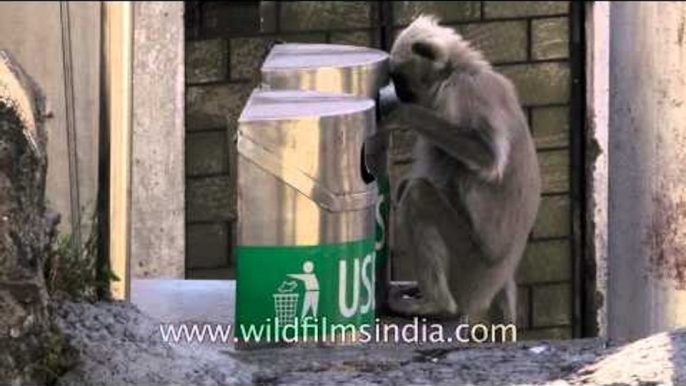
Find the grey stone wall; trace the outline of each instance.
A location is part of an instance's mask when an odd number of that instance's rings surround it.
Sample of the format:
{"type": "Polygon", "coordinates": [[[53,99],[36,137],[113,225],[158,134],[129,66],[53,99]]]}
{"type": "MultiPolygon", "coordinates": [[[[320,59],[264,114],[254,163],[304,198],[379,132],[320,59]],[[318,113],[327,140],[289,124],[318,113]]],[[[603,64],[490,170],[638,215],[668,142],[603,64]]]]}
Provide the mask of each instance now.
{"type": "MultiPolygon", "coordinates": [[[[482,51],[516,86],[529,119],[538,150],[543,177],[543,195],[539,218],[518,276],[520,299],[519,325],[526,337],[567,338],[572,335],[572,310],[574,296],[572,286],[573,249],[570,159],[570,114],[571,80],[569,46],[569,2],[444,2],[416,1],[399,2],[269,2],[207,3],[196,15],[199,27],[187,43],[187,149],[188,181],[187,198],[189,241],[187,263],[191,273],[198,267],[217,267],[219,262],[231,266],[231,245],[235,215],[234,199],[226,194],[235,192],[232,172],[233,148],[223,143],[235,133],[235,122],[250,90],[257,85],[259,68],[270,41],[277,38],[292,42],[320,42],[353,44],[389,49],[383,45],[381,30],[384,23],[389,23],[390,34],[395,34],[421,12],[436,13],[448,25],[453,26],[482,51]],[[381,6],[390,7],[390,18],[381,20],[381,6]]],[[[390,157],[391,184],[395,184],[409,169],[412,161],[410,150],[415,140],[413,132],[403,132],[393,136],[390,157]]],[[[394,270],[394,279],[413,280],[411,265],[402,245],[392,235],[394,270]]]]}

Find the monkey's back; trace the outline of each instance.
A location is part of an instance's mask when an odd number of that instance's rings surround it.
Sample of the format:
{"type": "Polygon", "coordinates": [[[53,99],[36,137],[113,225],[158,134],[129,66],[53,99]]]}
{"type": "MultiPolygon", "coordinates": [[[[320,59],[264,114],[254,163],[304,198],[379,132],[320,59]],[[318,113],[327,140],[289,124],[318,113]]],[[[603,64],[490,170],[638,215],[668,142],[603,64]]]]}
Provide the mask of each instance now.
{"type": "Polygon", "coordinates": [[[414,160],[411,177],[428,179],[436,186],[457,211],[468,214],[472,232],[487,244],[490,239],[499,240],[506,238],[511,240],[511,248],[491,248],[484,244],[486,257],[490,261],[513,259],[518,263],[535,220],[539,206],[541,184],[539,167],[534,144],[522,114],[521,119],[514,120],[507,164],[501,179],[493,181],[486,180],[438,147],[419,135],[413,150],[414,160]]]}

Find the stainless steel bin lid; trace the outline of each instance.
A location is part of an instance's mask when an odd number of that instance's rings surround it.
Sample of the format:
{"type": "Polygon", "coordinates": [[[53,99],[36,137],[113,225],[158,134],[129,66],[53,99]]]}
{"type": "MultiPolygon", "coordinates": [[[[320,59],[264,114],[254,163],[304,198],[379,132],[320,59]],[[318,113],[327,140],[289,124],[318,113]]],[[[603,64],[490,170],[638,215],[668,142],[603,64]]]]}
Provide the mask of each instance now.
{"type": "Polygon", "coordinates": [[[253,91],[239,119],[238,136],[238,150],[240,155],[317,202],[331,211],[357,210],[374,204],[377,191],[376,184],[363,180],[363,147],[366,137],[373,133],[375,126],[375,115],[374,102],[369,98],[343,94],[293,90],[274,91],[257,89],[253,91]]]}
{"type": "Polygon", "coordinates": [[[264,86],[273,89],[297,89],[352,94],[374,98],[380,88],[389,82],[389,57],[386,52],[370,48],[346,45],[328,44],[289,44],[275,45],[265,60],[261,69],[262,82],[264,86]]]}

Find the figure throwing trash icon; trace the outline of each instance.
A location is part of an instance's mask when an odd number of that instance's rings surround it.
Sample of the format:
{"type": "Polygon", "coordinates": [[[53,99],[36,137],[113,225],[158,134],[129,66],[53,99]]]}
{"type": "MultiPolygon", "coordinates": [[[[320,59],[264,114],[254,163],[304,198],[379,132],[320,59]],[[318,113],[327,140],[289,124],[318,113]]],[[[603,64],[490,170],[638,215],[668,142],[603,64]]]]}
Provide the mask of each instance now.
{"type": "Polygon", "coordinates": [[[303,274],[288,274],[289,277],[302,281],[305,288],[305,292],[301,314],[301,318],[304,318],[310,310],[312,312],[312,316],[317,317],[317,313],[319,296],[319,283],[315,274],[313,273],[314,269],[314,264],[310,261],[306,261],[303,265],[303,274]]]}

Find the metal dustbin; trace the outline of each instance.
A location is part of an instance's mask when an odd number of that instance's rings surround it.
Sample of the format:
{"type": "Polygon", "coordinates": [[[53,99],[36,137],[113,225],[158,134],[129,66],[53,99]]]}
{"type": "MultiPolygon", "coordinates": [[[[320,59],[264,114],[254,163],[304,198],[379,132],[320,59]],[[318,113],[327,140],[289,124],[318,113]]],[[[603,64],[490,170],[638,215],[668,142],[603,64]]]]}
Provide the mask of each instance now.
{"type": "Polygon", "coordinates": [[[348,95],[302,91],[271,91],[258,89],[252,93],[239,119],[238,134],[238,221],[236,329],[237,347],[310,342],[331,342],[352,341],[363,325],[372,326],[375,321],[375,206],[378,193],[376,183],[364,173],[363,143],[375,128],[375,105],[372,99],[348,95]]]}
{"type": "Polygon", "coordinates": [[[380,89],[389,82],[389,58],[386,52],[370,48],[345,45],[327,44],[288,43],[275,45],[266,57],[261,69],[262,84],[266,87],[273,89],[296,89],[351,94],[375,99],[380,89]]]}
{"type": "MultiPolygon", "coordinates": [[[[346,45],[326,44],[287,43],[275,45],[266,58],[261,68],[262,87],[275,90],[307,90],[348,94],[368,97],[376,101],[376,119],[382,116],[379,100],[380,90],[389,83],[389,57],[386,52],[371,48],[346,45]]],[[[372,173],[376,179],[379,192],[376,204],[376,233],[377,275],[376,298],[377,304],[381,309],[385,306],[390,275],[388,236],[389,230],[390,186],[385,163],[377,161],[386,159],[385,149],[383,153],[370,154],[377,162],[369,162],[372,173]]],[[[376,139],[368,138],[368,149],[378,149],[376,139]]]]}

